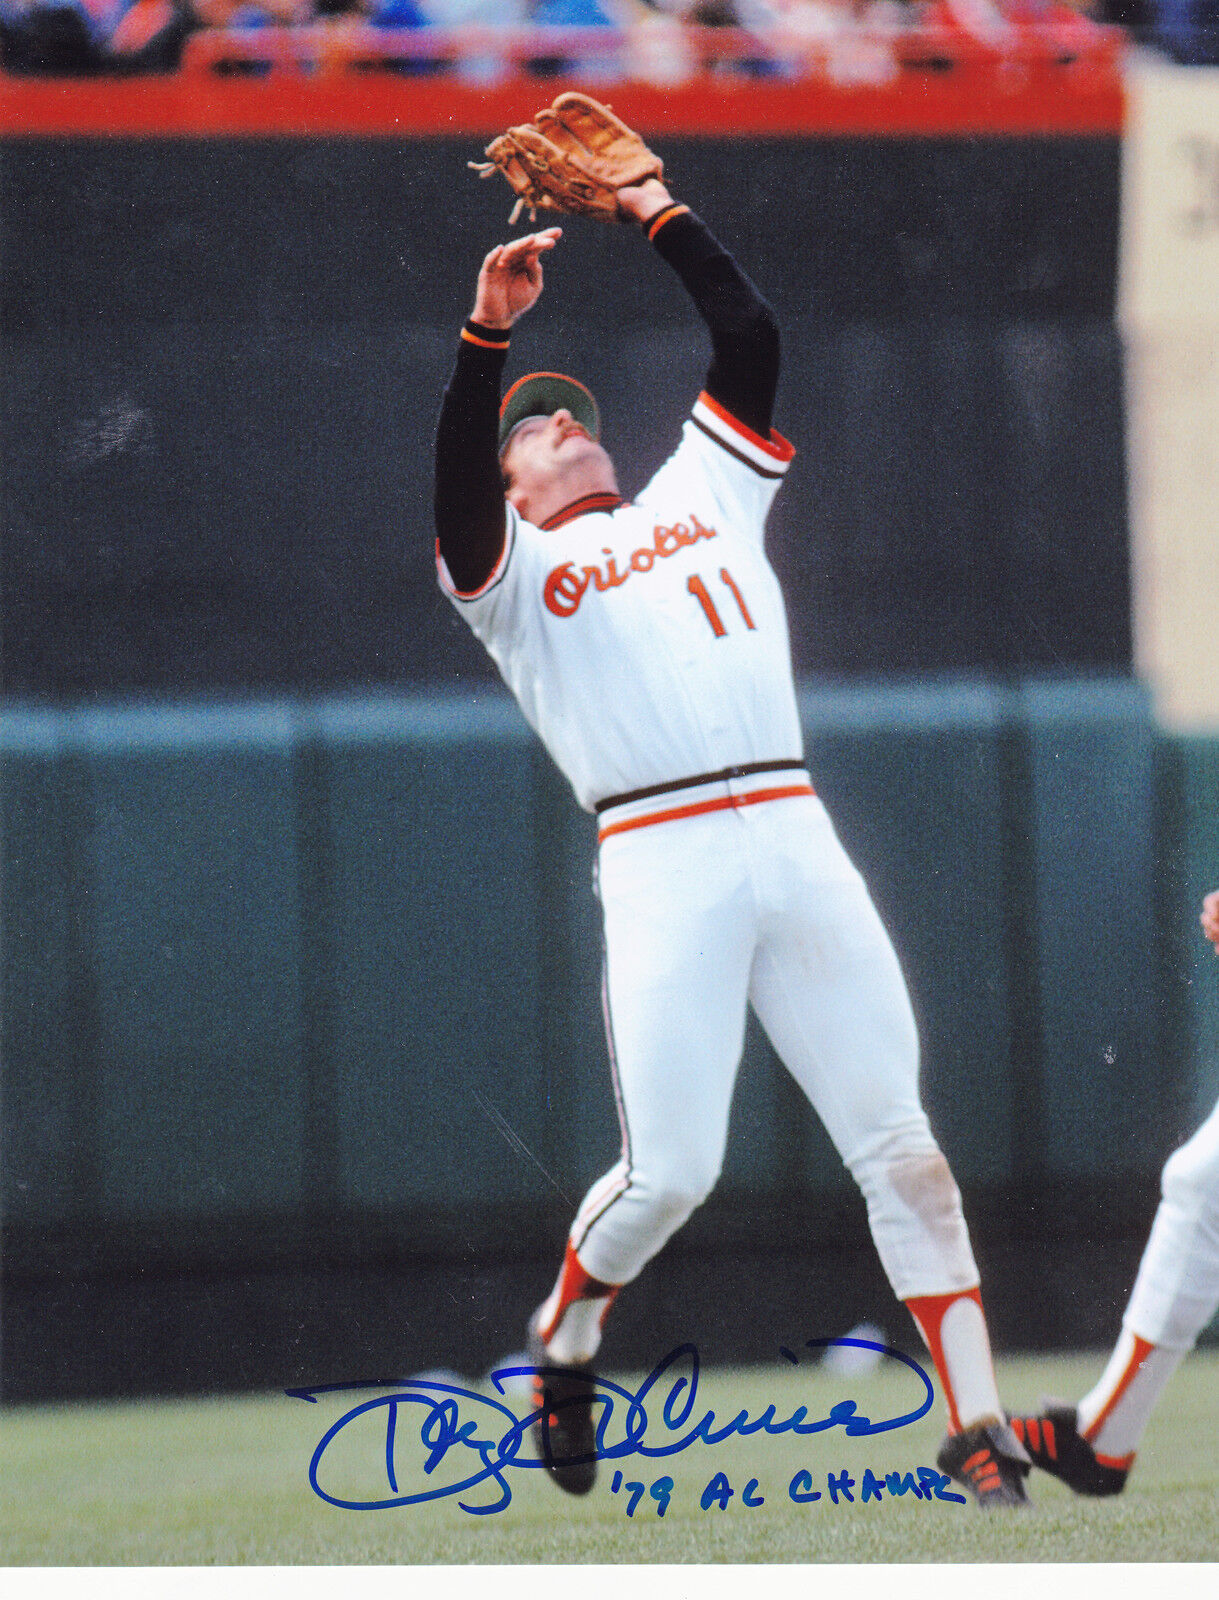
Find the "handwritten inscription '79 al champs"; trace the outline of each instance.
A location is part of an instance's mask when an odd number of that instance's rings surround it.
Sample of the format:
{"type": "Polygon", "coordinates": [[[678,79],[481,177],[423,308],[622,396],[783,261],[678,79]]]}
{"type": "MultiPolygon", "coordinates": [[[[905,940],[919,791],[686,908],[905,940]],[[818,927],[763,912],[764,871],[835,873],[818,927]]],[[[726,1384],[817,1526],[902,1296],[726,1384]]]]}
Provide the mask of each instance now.
{"type": "MultiPolygon", "coordinates": [[[[346,1510],[382,1510],[460,1496],[459,1508],[473,1515],[497,1514],[511,1503],[510,1473],[543,1469],[527,1438],[535,1419],[531,1401],[520,1415],[500,1396],[549,1369],[525,1365],[499,1368],[489,1376],[493,1395],[422,1377],[401,1383],[363,1382],[286,1390],[287,1396],[316,1404],[321,1397],[374,1389],[386,1391],[349,1407],[324,1433],[309,1464],[309,1483],[320,1499],[346,1510]],[[363,1445],[371,1425],[369,1445],[384,1487],[360,1499],[340,1494],[331,1486],[335,1440],[363,1445]],[[400,1493],[398,1471],[408,1455],[430,1485],[415,1493],[400,1493]]],[[[590,1398],[596,1414],[595,1457],[605,1463],[662,1461],[698,1444],[717,1446],[732,1438],[809,1437],[838,1429],[853,1439],[902,1429],[924,1418],[933,1403],[933,1386],[920,1365],[901,1351],[864,1339],[808,1339],[807,1347],[819,1351],[836,1345],[873,1351],[908,1368],[922,1386],[916,1406],[898,1416],[874,1420],[860,1413],[855,1400],[839,1400],[824,1417],[812,1418],[803,1404],[782,1418],[771,1402],[755,1416],[744,1410],[722,1423],[713,1410],[698,1408],[700,1362],[696,1346],[686,1343],[669,1352],[634,1391],[601,1377],[589,1378],[590,1398]]],[[[948,1479],[926,1467],[913,1475],[891,1475],[890,1491],[964,1504],[964,1498],[948,1491],[948,1479]]],[[[808,1471],[800,1471],[788,1487],[789,1497],[798,1504],[821,1499],[808,1471]]],[[[721,1472],[703,1495],[703,1508],[725,1506],[735,1491],[721,1472]]],[[[664,1515],[674,1483],[663,1476],[649,1490],[664,1515]]],[[[744,1486],[741,1504],[761,1505],[756,1478],[744,1486]]],[[[612,1488],[644,1491],[644,1484],[628,1483],[616,1472],[612,1488]]],[[[836,1505],[845,1472],[828,1488],[836,1505]]],[[[785,1347],[780,1353],[795,1365],[799,1359],[785,1347]]],[[[877,1499],[888,1479],[874,1479],[877,1499]]]]}

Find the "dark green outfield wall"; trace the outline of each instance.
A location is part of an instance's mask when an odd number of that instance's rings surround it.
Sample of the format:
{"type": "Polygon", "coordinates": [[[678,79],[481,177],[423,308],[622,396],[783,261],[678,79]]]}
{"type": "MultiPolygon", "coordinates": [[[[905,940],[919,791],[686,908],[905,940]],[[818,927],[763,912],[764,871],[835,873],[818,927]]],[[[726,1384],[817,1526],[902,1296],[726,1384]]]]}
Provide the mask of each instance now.
{"type": "MultiPolygon", "coordinates": [[[[433,425],[481,258],[508,228],[506,196],[465,171],[480,142],[454,139],[29,139],[0,142],[0,351],[6,383],[0,413],[0,582],[5,596],[0,671],[6,694],[68,702],[131,693],[321,693],[349,687],[493,683],[493,668],[434,585],[430,508],[433,425]]],[[[816,676],[1129,671],[1130,629],[1121,342],[1114,322],[1120,140],[1104,137],[664,139],[662,153],[677,192],[703,211],[776,307],[785,348],[776,422],[799,452],[771,517],[771,550],[785,588],[797,671],[816,676]]],[[[669,454],[707,368],[707,338],[681,287],[638,236],[572,220],[549,268],[545,299],[515,338],[509,377],[540,367],[573,370],[595,386],[624,491],[633,494],[669,454]]]]}
{"type": "MultiPolygon", "coordinates": [[[[558,1248],[572,1203],[614,1156],[617,1134],[598,1013],[599,933],[590,877],[593,832],[502,692],[482,694],[3,713],[4,1213],[9,1314],[3,1376],[6,1395],[103,1389],[127,1366],[101,1335],[161,1285],[156,1325],[181,1328],[192,1284],[214,1277],[213,1302],[236,1296],[247,1333],[208,1366],[181,1352],[125,1380],[164,1387],[276,1380],[276,1334],[309,1273],[457,1274],[464,1306],[428,1320],[431,1361],[478,1346],[480,1291],[509,1322],[558,1248]],[[75,1355],[52,1367],[36,1308],[55,1303],[75,1355]],[[524,1259],[506,1290],[470,1287],[524,1259]]],[[[976,1243],[1000,1294],[1026,1249],[1085,1230],[1106,1306],[1116,1302],[1166,1154],[1219,1093],[1219,968],[1196,933],[1197,901],[1219,881],[1219,745],[1157,736],[1142,691],[1123,681],[805,690],[803,711],[813,777],[871,885],[910,975],[923,1035],[925,1100],[975,1216],[976,1243]]],[[[759,1038],[751,1034],[722,1185],[686,1241],[705,1266],[839,1241],[868,1253],[857,1200],[826,1138],[759,1038]]],[[[1070,1307],[1049,1301],[1040,1316],[998,1318],[1007,1338],[1030,1344],[1069,1326],[1070,1307]]]]}

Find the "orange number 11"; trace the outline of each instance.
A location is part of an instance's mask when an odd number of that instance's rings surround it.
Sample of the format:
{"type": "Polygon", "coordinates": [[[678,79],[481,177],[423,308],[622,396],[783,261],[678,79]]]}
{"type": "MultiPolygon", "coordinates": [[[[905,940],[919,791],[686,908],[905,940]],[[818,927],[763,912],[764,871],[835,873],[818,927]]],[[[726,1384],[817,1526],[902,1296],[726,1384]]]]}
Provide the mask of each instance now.
{"type": "MultiPolygon", "coordinates": [[[[696,573],[687,579],[687,590],[697,598],[712,629],[714,636],[718,638],[726,636],[727,631],[717,608],[701,578],[696,573]]],[[[719,577],[731,592],[747,628],[754,631],[755,626],[739,587],[726,569],[720,569],[719,577]]]]}

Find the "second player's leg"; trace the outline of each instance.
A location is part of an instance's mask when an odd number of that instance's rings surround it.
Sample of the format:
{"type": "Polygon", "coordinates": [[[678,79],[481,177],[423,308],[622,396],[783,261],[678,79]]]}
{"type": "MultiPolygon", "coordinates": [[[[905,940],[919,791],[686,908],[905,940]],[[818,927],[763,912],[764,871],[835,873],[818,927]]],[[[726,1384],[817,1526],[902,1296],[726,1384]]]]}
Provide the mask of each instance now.
{"type": "Polygon", "coordinates": [[[1162,1195],[1118,1339],[1100,1379],[1077,1405],[1046,1400],[1038,1413],[1012,1419],[1037,1464],[1085,1496],[1111,1496],[1123,1491],[1144,1431],[1173,1374],[1219,1306],[1219,1104],[1203,1125],[1168,1161],[1162,1175],[1162,1195]]]}
{"type": "Polygon", "coordinates": [[[1165,1165],[1162,1181],[1162,1197],[1124,1319],[1125,1326],[1147,1342],[1186,1352],[1219,1308],[1219,1108],[1217,1104],[1207,1119],[1165,1165]]]}
{"type": "Polygon", "coordinates": [[[1162,1175],[1162,1196],[1123,1320],[1123,1330],[1099,1383],[1078,1404],[1078,1428],[1104,1466],[1128,1472],[1144,1429],[1171,1376],[1219,1307],[1219,1104],[1190,1140],[1169,1158],[1162,1175]]]}

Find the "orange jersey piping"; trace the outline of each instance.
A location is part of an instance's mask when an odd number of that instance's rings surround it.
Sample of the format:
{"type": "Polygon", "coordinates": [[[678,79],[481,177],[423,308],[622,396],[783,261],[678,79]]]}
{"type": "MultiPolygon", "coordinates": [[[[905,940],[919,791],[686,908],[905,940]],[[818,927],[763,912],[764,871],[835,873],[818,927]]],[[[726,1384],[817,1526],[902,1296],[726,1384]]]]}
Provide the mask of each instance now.
{"type": "Polygon", "coordinates": [[[729,429],[776,461],[787,463],[795,456],[795,446],[772,427],[770,439],[764,439],[731,414],[705,390],[699,393],[698,401],[729,429]]]}

